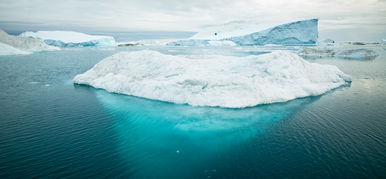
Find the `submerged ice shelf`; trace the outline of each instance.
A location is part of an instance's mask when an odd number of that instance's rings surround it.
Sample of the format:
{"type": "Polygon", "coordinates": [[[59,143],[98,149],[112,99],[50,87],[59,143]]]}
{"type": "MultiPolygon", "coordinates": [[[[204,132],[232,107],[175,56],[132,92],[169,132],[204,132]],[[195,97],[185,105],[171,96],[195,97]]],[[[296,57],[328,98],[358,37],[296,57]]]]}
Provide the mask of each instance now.
{"type": "Polygon", "coordinates": [[[292,52],[284,51],[275,51],[271,53],[256,56],[238,57],[214,55],[200,55],[176,56],[163,54],[156,51],[144,50],[132,52],[120,52],[103,60],[86,72],[75,77],[74,83],[87,85],[113,92],[181,104],[189,104],[195,106],[215,106],[231,108],[240,108],[262,104],[282,102],[302,97],[319,95],[352,81],[350,77],[334,66],[317,64],[308,62],[292,52]]]}
{"type": "Polygon", "coordinates": [[[115,40],[113,37],[109,36],[99,36],[86,34],[78,32],[68,31],[39,31],[35,32],[24,32],[19,36],[26,37],[27,37],[40,40],[46,43],[47,44],[62,47],[75,47],[96,46],[115,46],[116,44],[115,40]]]}

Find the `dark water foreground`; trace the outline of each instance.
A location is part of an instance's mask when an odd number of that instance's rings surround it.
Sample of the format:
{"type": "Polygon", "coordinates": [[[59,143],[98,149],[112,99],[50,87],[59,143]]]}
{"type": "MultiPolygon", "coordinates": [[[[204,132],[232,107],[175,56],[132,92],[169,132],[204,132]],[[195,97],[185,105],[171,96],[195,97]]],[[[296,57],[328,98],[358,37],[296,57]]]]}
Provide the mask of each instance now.
{"type": "MultiPolygon", "coordinates": [[[[386,51],[379,48],[381,55],[372,60],[314,59],[309,61],[336,65],[354,78],[351,86],[339,88],[319,97],[309,97],[288,102],[243,109],[229,109],[196,107],[166,103],[110,93],[85,86],[73,85],[71,80],[76,74],[84,72],[102,59],[119,51],[133,48],[85,49],[67,49],[55,52],[40,53],[27,56],[4,56],[0,58],[0,178],[136,178],[260,178],[264,177],[287,178],[386,178],[386,51]]],[[[158,49],[167,53],[190,53],[198,51],[202,54],[202,49],[183,49],[158,49]]],[[[260,52],[240,50],[226,51],[235,55],[256,54],[260,52]]],[[[205,53],[225,53],[216,49],[205,53]]]]}

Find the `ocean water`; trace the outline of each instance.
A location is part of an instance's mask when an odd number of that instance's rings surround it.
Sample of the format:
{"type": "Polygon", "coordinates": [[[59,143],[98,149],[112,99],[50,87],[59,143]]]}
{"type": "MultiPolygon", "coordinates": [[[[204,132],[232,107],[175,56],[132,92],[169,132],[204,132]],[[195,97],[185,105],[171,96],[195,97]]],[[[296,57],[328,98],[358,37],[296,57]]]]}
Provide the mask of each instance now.
{"type": "Polygon", "coordinates": [[[120,51],[151,49],[170,54],[222,54],[239,56],[263,54],[283,47],[251,47],[245,48],[223,47],[188,47],[114,47],[110,48],[68,48],[61,51],[45,52],[24,56],[0,56],[0,178],[183,178],[379,178],[386,178],[386,50],[379,47],[375,49],[380,54],[377,58],[352,60],[335,58],[307,59],[312,62],[335,65],[354,78],[351,85],[342,87],[320,96],[299,99],[284,103],[265,105],[242,109],[230,109],[198,107],[168,103],[112,93],[86,86],[72,84],[72,78],[77,74],[82,73],[104,58],[120,51]]]}

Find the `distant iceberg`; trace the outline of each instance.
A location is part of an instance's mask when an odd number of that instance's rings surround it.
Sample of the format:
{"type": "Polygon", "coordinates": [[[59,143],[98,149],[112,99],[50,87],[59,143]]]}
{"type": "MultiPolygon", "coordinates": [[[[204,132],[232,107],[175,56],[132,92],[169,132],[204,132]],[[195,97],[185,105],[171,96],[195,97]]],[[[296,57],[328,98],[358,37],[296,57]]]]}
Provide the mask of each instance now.
{"type": "Polygon", "coordinates": [[[143,50],[132,52],[120,52],[103,60],[86,72],[75,77],[74,83],[87,85],[113,92],[181,104],[189,104],[195,106],[214,106],[230,108],[240,108],[268,103],[283,102],[298,98],[323,94],[328,91],[350,82],[351,78],[334,66],[317,64],[308,62],[292,52],[286,51],[275,51],[271,53],[255,56],[240,57],[213,55],[186,55],[176,56],[163,54],[156,51],[143,50]]]}
{"type": "Polygon", "coordinates": [[[174,42],[170,42],[165,45],[172,46],[235,46],[237,45],[233,42],[228,40],[204,40],[196,39],[193,39],[189,40],[182,40],[174,42]]]}
{"type": "Polygon", "coordinates": [[[76,47],[97,46],[116,46],[116,43],[114,38],[110,36],[100,36],[90,35],[78,32],[68,31],[39,31],[35,32],[24,32],[19,36],[32,38],[40,40],[46,43],[46,44],[61,47],[76,47]]]}
{"type": "Polygon", "coordinates": [[[330,39],[326,39],[317,43],[319,44],[317,45],[326,46],[333,46],[335,44],[335,40],[330,39]]]}
{"type": "Polygon", "coordinates": [[[225,24],[218,26],[212,26],[198,33],[189,39],[169,43],[166,45],[177,46],[198,46],[196,45],[204,46],[209,44],[209,42],[214,40],[219,41],[230,41],[238,45],[242,46],[265,45],[269,44],[278,45],[315,45],[318,38],[318,19],[312,19],[277,25],[264,25],[240,23],[241,22],[225,24]]]}
{"type": "Polygon", "coordinates": [[[7,44],[1,43],[0,41],[0,55],[23,55],[30,54],[30,52],[23,51],[15,48],[7,44]]]}
{"type": "Polygon", "coordinates": [[[24,37],[20,37],[7,34],[6,32],[0,29],[0,54],[3,55],[8,55],[25,54],[29,54],[33,52],[46,51],[59,50],[59,48],[58,47],[50,46],[38,40],[24,37]]]}
{"type": "Polygon", "coordinates": [[[373,59],[379,55],[374,51],[375,50],[364,48],[356,48],[344,46],[326,47],[320,46],[322,47],[303,48],[305,49],[300,50],[298,54],[304,57],[333,57],[349,59],[373,59]]]}
{"type": "Polygon", "coordinates": [[[377,57],[378,55],[375,51],[370,49],[359,48],[357,49],[348,49],[337,52],[336,55],[337,57],[348,58],[354,59],[369,58],[377,57]]]}

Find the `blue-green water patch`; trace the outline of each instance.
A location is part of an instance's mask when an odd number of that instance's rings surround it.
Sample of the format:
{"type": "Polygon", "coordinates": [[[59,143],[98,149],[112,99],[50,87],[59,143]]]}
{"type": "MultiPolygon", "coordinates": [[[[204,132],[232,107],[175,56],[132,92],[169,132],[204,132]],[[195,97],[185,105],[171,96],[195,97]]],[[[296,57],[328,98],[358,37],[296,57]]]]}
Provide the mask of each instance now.
{"type": "Polygon", "coordinates": [[[222,171],[213,167],[220,162],[215,160],[226,157],[227,153],[231,152],[253,139],[256,139],[266,131],[271,129],[277,123],[285,119],[305,105],[317,99],[317,97],[300,99],[285,103],[266,105],[261,105],[253,108],[237,109],[232,109],[201,107],[194,107],[187,105],[181,105],[149,100],[128,96],[108,93],[99,89],[96,93],[97,98],[106,109],[114,117],[114,129],[117,134],[118,140],[119,152],[124,159],[128,162],[130,166],[135,166],[133,176],[133,178],[155,178],[160,175],[163,178],[203,178],[215,175],[204,171],[222,171]]]}

